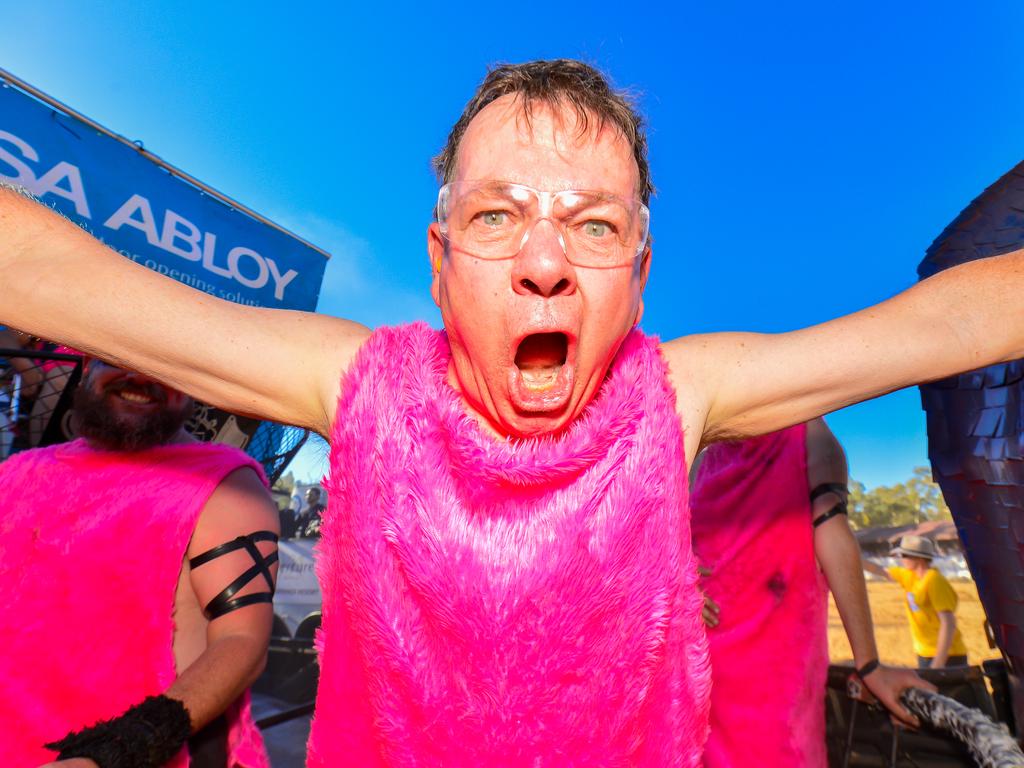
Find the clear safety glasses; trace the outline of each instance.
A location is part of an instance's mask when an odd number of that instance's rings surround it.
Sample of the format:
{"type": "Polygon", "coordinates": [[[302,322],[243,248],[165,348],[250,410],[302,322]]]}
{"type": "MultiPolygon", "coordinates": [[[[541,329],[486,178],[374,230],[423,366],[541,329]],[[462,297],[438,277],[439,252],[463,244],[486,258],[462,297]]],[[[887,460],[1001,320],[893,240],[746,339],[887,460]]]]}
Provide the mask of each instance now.
{"type": "Polygon", "coordinates": [[[577,266],[605,268],[629,265],[641,254],[647,242],[650,216],[648,207],[638,200],[629,200],[598,191],[568,190],[553,192],[540,191],[526,185],[497,181],[466,181],[446,184],[439,190],[437,214],[441,234],[456,248],[483,259],[507,259],[518,255],[540,220],[547,220],[553,225],[567,260],[577,266]]]}

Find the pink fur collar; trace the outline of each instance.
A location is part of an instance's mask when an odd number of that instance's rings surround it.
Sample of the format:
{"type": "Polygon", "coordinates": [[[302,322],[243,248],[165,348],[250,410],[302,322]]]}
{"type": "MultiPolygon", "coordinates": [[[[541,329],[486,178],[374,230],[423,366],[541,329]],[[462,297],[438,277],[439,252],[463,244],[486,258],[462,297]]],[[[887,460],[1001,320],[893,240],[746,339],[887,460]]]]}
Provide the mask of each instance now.
{"type": "Polygon", "coordinates": [[[309,765],[606,765],[697,766],[706,731],[709,674],[690,546],[682,433],[657,343],[636,331],[626,339],[600,392],[583,416],[557,437],[502,442],[482,432],[445,380],[450,355],[445,335],[419,324],[375,332],[344,380],[332,442],[330,498],[318,568],[324,591],[320,696],[310,742],[309,765]]]}

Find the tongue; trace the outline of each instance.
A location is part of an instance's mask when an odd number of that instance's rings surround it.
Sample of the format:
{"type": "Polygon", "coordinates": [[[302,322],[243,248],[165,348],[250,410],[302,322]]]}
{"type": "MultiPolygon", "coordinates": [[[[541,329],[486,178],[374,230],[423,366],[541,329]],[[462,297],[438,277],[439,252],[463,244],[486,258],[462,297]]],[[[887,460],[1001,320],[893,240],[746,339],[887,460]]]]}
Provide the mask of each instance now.
{"type": "Polygon", "coordinates": [[[566,359],[567,349],[567,338],[561,333],[543,333],[528,336],[520,343],[514,363],[519,368],[524,381],[531,387],[544,387],[554,385],[559,372],[566,359]]]}

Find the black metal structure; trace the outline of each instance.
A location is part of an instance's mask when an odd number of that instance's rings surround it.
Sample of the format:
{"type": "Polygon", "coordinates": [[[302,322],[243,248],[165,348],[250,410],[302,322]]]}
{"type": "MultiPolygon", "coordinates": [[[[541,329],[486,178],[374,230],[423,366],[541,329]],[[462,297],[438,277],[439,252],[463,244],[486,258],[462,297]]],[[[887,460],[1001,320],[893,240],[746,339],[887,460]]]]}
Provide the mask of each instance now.
{"type": "Polygon", "coordinates": [[[942,697],[935,699],[915,693],[904,703],[925,723],[919,731],[894,726],[890,715],[863,688],[855,676],[853,666],[831,665],[828,672],[826,706],[826,736],[830,768],[972,768],[977,765],[990,766],[1024,765],[1003,759],[1008,752],[1019,754],[1010,731],[1000,720],[1000,713],[1006,711],[1005,686],[998,681],[1003,672],[1002,663],[997,661],[983,669],[978,666],[919,670],[920,676],[937,686],[942,697]],[[982,754],[980,764],[976,756],[982,754]]]}
{"type": "MultiPolygon", "coordinates": [[[[927,415],[929,452],[933,473],[950,508],[995,639],[1008,667],[1013,694],[1013,709],[1018,723],[1024,715],[1021,679],[1024,674],[1024,408],[1024,361],[1019,360],[984,368],[921,386],[922,403],[927,415]]],[[[1024,163],[1019,164],[983,192],[932,243],[917,270],[921,279],[965,262],[1007,253],[1024,247],[1024,163]]]]}

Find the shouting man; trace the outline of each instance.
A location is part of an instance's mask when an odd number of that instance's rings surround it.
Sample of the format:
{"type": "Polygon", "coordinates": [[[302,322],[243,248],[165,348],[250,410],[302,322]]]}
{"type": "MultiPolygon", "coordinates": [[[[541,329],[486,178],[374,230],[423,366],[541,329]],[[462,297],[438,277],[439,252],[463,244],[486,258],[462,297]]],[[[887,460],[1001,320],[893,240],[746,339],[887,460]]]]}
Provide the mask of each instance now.
{"type": "Polygon", "coordinates": [[[319,575],[324,590],[320,695],[310,738],[309,765],[698,765],[707,731],[709,672],[687,507],[687,468],[703,443],[771,432],[869,397],[985,364],[1024,356],[1024,259],[1017,253],[951,269],[874,308],[812,328],[781,335],[716,334],[658,342],[638,330],[651,260],[649,201],[652,187],[640,117],[598,71],[580,62],[559,60],[495,68],[468,104],[437,161],[442,184],[426,241],[444,332],[418,324],[372,332],[354,323],[315,314],[248,308],[213,299],[131,263],[40,206],[10,191],[0,197],[0,321],[120,362],[228,410],[312,428],[331,440],[330,506],[323,522],[319,575]],[[106,301],[104,286],[120,285],[118,302],[106,301]]]}

